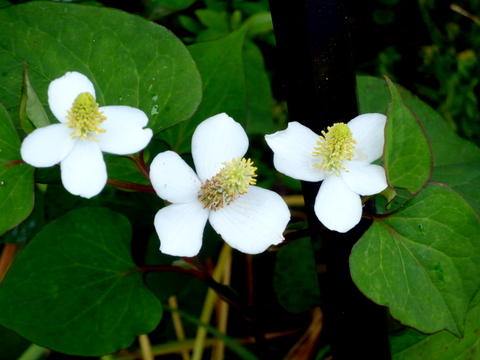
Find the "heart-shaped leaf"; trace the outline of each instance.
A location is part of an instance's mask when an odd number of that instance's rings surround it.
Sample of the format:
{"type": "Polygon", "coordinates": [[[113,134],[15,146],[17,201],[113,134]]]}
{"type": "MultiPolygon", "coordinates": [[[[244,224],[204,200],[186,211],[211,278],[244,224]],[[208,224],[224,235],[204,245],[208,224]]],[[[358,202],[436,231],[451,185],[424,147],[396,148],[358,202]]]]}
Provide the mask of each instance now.
{"type": "Polygon", "coordinates": [[[116,351],[130,345],[137,335],[152,331],[160,321],[162,313],[160,302],[143,283],[142,274],[131,260],[130,242],[131,226],[124,216],[104,208],[81,208],[70,212],[46,225],[27,246],[14,263],[0,287],[0,322],[35,343],[65,353],[86,356],[96,356],[116,351]]]}
{"type": "Polygon", "coordinates": [[[439,184],[430,184],[398,211],[386,217],[375,218],[373,224],[354,247],[350,259],[350,267],[353,280],[363,293],[378,304],[388,306],[392,315],[402,323],[427,333],[431,333],[445,329],[456,335],[462,334],[467,310],[470,302],[480,286],[480,222],[474,211],[457,193],[447,186],[439,184]]]}

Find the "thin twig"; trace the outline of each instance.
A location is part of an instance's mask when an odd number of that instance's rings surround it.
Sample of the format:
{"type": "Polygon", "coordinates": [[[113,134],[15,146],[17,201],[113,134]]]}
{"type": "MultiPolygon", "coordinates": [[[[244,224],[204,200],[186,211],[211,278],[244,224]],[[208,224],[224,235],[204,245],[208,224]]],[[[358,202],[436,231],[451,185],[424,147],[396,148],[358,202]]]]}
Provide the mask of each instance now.
{"type": "MultiPolygon", "coordinates": [[[[218,317],[217,328],[222,334],[226,334],[227,330],[228,318],[229,305],[224,301],[217,299],[218,309],[218,317]]],[[[232,256],[231,251],[228,254],[223,271],[221,284],[226,286],[230,285],[232,262],[232,256]]],[[[226,343],[220,339],[217,339],[217,342],[213,350],[212,355],[212,360],[222,360],[224,357],[226,343]]]]}
{"type": "Polygon", "coordinates": [[[142,356],[144,360],[154,360],[154,356],[153,356],[151,344],[147,334],[143,334],[138,336],[138,338],[141,350],[142,356]]]}
{"type": "MultiPolygon", "coordinates": [[[[183,326],[180,315],[178,312],[172,312],[171,314],[174,327],[176,335],[178,340],[185,340],[185,333],[183,327],[183,326]]],[[[178,305],[177,301],[176,296],[170,296],[168,299],[169,306],[173,309],[178,309],[178,305]]],[[[182,349],[181,351],[182,359],[185,360],[190,360],[190,355],[188,350],[186,349],[182,349]]]]}
{"type": "Polygon", "coordinates": [[[476,24],[480,25],[480,18],[468,12],[459,6],[455,4],[451,4],[450,6],[451,10],[452,10],[470,19],[476,23],[476,24]]]}

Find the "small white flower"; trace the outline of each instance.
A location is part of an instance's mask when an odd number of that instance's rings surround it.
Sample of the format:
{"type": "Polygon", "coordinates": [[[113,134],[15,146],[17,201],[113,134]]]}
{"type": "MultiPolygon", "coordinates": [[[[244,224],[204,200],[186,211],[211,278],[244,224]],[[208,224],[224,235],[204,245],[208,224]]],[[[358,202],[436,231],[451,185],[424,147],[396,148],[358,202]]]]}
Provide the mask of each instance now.
{"type": "Polygon", "coordinates": [[[154,222],[161,243],[160,250],[164,253],[177,256],[193,256],[199,253],[202,243],[203,231],[207,220],[229,245],[245,253],[254,254],[262,252],[270,246],[280,243],[283,239],[283,232],[290,218],[288,207],[281,197],[274,192],[254,186],[255,168],[250,160],[243,157],[248,147],[248,139],[243,127],[223,112],[204,121],[195,130],[192,140],[192,153],[196,174],[179,155],[171,151],[162,152],[156,156],[151,165],[150,177],[154,188],[160,197],[172,203],[159,211],[156,216],[154,222]]]}
{"type": "Polygon", "coordinates": [[[337,123],[330,127],[319,136],[308,128],[296,122],[291,122],[286,130],[265,136],[267,142],[274,153],[274,165],[278,171],[286,175],[299,180],[314,182],[323,181],[315,201],[314,209],[318,218],[327,228],[340,232],[346,232],[359,223],[362,215],[362,205],[360,195],[364,196],[376,194],[384,190],[387,186],[385,172],[382,167],[371,163],[376,160],[382,155],[384,143],[384,130],[387,119],[383,114],[362,114],[351,120],[348,124],[337,123]]]}
{"type": "Polygon", "coordinates": [[[131,154],[141,150],[150,142],[152,135],[151,129],[142,129],[148,124],[148,119],[143,111],[129,106],[109,106],[99,107],[95,100],[95,90],[91,81],[84,75],[77,72],[68,72],[63,76],[51,82],[48,89],[48,103],[53,114],[60,123],[36,129],[24,139],[21,149],[21,156],[26,163],[36,167],[50,167],[60,162],[61,168],[61,176],[63,184],[70,193],[87,198],[91,198],[101,192],[107,181],[106,165],[102,155],[102,151],[119,155],[131,154]]]}

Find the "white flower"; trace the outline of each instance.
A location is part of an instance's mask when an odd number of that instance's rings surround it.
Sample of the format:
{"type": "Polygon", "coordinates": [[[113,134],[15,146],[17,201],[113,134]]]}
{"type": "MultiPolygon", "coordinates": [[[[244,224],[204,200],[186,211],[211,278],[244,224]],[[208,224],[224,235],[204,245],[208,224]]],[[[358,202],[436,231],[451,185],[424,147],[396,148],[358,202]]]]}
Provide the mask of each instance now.
{"type": "Polygon", "coordinates": [[[77,72],[68,72],[63,76],[51,82],[48,89],[48,102],[53,115],[58,119],[59,123],[36,129],[24,139],[21,149],[21,156],[26,163],[36,167],[50,167],[60,162],[61,167],[61,176],[63,184],[70,193],[87,198],[91,198],[101,192],[107,181],[106,165],[101,151],[119,155],[131,154],[141,150],[150,142],[152,135],[152,130],[142,128],[147,125],[148,119],[143,111],[129,106],[109,106],[99,107],[95,100],[95,90],[91,81],[84,75],[77,72]]]}
{"type": "Polygon", "coordinates": [[[197,255],[201,247],[204,228],[208,219],[217,233],[231,246],[245,253],[254,254],[262,252],[271,245],[279,244],[283,239],[282,234],[290,218],[288,207],[281,197],[272,191],[253,186],[256,169],[251,161],[243,158],[248,148],[248,138],[241,125],[223,113],[203,121],[195,130],[192,140],[192,153],[196,174],[176,152],[167,151],[157,155],[151,165],[150,177],[154,188],[160,197],[172,203],[159,211],[156,215],[154,222],[161,243],[160,250],[164,253],[177,256],[192,256],[197,255]]]}
{"type": "Polygon", "coordinates": [[[364,196],[376,194],[384,190],[387,186],[385,172],[382,167],[371,163],[376,160],[382,155],[384,143],[384,129],[386,122],[386,117],[381,114],[363,114],[346,123],[336,123],[320,136],[308,128],[296,122],[291,122],[286,130],[265,136],[267,142],[274,153],[274,165],[279,172],[296,179],[313,182],[323,181],[315,201],[314,209],[318,218],[327,228],[340,232],[346,232],[359,223],[362,215],[362,205],[360,195],[364,196]]]}

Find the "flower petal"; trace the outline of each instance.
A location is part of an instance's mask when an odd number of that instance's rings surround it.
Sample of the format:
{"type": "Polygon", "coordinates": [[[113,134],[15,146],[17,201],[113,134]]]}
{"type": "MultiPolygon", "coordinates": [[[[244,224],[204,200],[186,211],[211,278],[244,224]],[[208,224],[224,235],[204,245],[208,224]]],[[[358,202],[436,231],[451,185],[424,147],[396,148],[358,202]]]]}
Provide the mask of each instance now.
{"type": "Polygon", "coordinates": [[[266,135],[265,138],[267,143],[274,153],[274,167],[280,172],[295,179],[314,182],[324,180],[325,174],[313,166],[320,160],[312,155],[317,142],[320,137],[307,127],[297,122],[290,122],[286,130],[280,131],[270,135],[266,135]]]}
{"type": "Polygon", "coordinates": [[[151,129],[142,129],[148,124],[148,119],[145,113],[139,109],[127,106],[107,106],[98,108],[107,119],[98,127],[106,131],[95,136],[98,139],[101,150],[105,152],[121,155],[133,154],[145,148],[151,140],[153,134],[151,129]]]}
{"type": "Polygon", "coordinates": [[[248,138],[242,126],[226,114],[222,113],[204,120],[196,129],[192,138],[192,154],[197,174],[202,182],[215,176],[222,167],[222,162],[230,162],[233,158],[243,157],[248,148],[248,138]]]}
{"type": "Polygon", "coordinates": [[[173,203],[178,203],[197,202],[201,203],[197,198],[201,183],[196,174],[178,154],[172,151],[167,151],[157,155],[152,162],[150,170],[150,179],[155,190],[159,196],[163,199],[173,203]]]}
{"type": "Polygon", "coordinates": [[[30,165],[37,167],[49,167],[59,163],[71,152],[76,142],[70,137],[71,129],[62,124],[53,124],[48,126],[36,129],[25,138],[21,147],[21,155],[23,160],[30,165]]]}
{"type": "Polygon", "coordinates": [[[104,187],[107,181],[107,177],[106,166],[100,149],[97,142],[86,140],[79,140],[71,152],[61,163],[61,176],[64,187],[72,194],[81,196],[86,198],[90,198],[100,193],[104,187]]]}
{"type": "Polygon", "coordinates": [[[379,193],[384,190],[387,186],[385,171],[382,166],[356,161],[351,161],[346,164],[346,171],[341,171],[341,176],[351,190],[361,195],[373,195],[379,193]]]}
{"type": "Polygon", "coordinates": [[[200,202],[195,202],[180,204],[172,204],[161,209],[155,216],[154,223],[156,230],[160,240],[160,252],[175,256],[184,256],[191,257],[197,255],[202,245],[203,231],[209,215],[209,210],[205,210],[200,202]]]}
{"type": "Polygon", "coordinates": [[[92,94],[95,99],[95,90],[91,81],[83,74],[76,72],[67,72],[65,75],[51,82],[48,89],[48,100],[49,106],[53,114],[61,122],[69,121],[64,117],[67,115],[67,111],[72,107],[74,101],[80,93],[88,92],[92,94]]]}
{"type": "Polygon", "coordinates": [[[353,139],[356,141],[354,160],[370,162],[374,161],[382,155],[385,141],[384,131],[386,122],[386,116],[382,114],[374,113],[360,115],[351,120],[348,125],[352,132],[353,139]]]}
{"type": "Polygon", "coordinates": [[[362,211],[362,206],[360,196],[352,190],[350,190],[343,179],[332,174],[324,180],[316,197],[314,208],[316,214],[318,218],[328,229],[337,231],[343,233],[351,229],[360,222],[362,211]]]}
{"type": "Polygon", "coordinates": [[[283,232],[290,219],[290,214],[287,205],[279,195],[272,191],[260,188],[255,186],[250,186],[247,193],[242,195],[231,204],[217,211],[211,211],[209,220],[212,226],[230,246],[248,254],[256,254],[265,251],[269,246],[279,244],[283,239],[283,232]]]}

